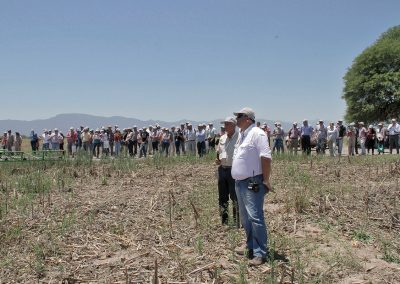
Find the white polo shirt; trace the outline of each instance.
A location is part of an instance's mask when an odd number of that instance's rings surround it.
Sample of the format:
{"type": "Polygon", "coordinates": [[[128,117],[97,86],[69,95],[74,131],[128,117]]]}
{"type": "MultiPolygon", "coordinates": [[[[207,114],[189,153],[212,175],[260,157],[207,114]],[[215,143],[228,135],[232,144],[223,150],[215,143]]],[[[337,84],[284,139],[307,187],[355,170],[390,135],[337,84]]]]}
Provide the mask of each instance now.
{"type": "Polygon", "coordinates": [[[236,180],[243,180],[253,176],[256,176],[262,174],[261,157],[272,159],[271,155],[271,151],[268,143],[268,139],[266,133],[261,129],[252,124],[244,132],[240,132],[237,144],[235,145],[235,149],[233,157],[232,169],[231,171],[232,177],[236,180]]]}

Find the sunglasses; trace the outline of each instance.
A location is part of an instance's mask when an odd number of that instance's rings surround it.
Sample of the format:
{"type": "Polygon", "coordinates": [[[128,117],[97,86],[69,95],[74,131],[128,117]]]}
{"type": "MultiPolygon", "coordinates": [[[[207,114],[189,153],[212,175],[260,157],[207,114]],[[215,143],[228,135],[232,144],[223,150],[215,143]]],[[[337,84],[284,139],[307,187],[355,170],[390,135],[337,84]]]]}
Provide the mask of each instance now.
{"type": "Polygon", "coordinates": [[[246,116],[246,115],[242,113],[238,113],[240,114],[237,114],[237,119],[241,118],[246,116]]]}

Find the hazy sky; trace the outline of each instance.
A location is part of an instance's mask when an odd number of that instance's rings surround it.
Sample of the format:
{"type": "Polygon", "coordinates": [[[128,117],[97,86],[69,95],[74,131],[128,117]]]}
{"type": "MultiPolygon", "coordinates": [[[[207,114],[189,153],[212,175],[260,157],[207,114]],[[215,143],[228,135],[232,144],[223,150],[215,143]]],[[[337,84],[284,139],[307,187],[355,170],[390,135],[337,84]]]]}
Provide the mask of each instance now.
{"type": "Polygon", "coordinates": [[[258,118],[287,121],[320,118],[331,120],[343,117],[346,103],[341,99],[344,74],[354,58],[390,27],[400,24],[400,0],[286,0],[274,1],[198,0],[88,1],[44,1],[0,0],[0,119],[27,119],[47,118],[57,114],[75,112],[107,116],[118,115],[143,119],[178,120],[182,118],[203,121],[224,117],[245,106],[253,107],[258,118]]]}

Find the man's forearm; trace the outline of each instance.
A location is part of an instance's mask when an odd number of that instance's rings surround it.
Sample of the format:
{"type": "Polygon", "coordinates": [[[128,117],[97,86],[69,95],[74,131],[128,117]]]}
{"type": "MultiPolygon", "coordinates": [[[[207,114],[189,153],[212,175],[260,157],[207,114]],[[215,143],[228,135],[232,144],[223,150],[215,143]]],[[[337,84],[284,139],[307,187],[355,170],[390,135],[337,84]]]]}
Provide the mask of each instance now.
{"type": "Polygon", "coordinates": [[[272,166],[272,160],[270,158],[262,157],[261,160],[262,172],[264,180],[265,181],[269,181],[271,174],[272,166]]]}

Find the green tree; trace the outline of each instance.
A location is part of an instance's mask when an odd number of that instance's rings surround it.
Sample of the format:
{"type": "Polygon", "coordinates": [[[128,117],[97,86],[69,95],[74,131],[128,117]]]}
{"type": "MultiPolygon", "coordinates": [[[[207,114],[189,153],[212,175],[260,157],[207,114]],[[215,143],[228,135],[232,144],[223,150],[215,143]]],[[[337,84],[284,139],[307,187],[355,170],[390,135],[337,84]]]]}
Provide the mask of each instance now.
{"type": "Polygon", "coordinates": [[[396,26],[383,33],[380,37],[374,44],[367,48],[359,55],[355,59],[344,77],[345,85],[342,98],[347,102],[347,108],[345,117],[346,121],[364,121],[368,123],[387,120],[393,117],[398,117],[400,112],[400,26],[396,26]]]}

